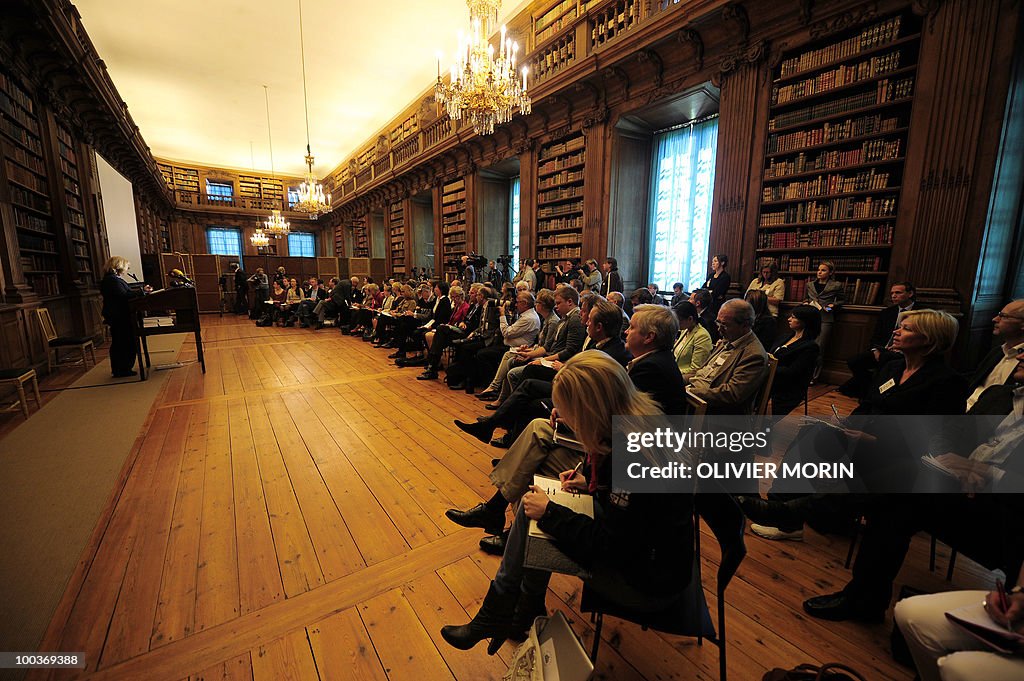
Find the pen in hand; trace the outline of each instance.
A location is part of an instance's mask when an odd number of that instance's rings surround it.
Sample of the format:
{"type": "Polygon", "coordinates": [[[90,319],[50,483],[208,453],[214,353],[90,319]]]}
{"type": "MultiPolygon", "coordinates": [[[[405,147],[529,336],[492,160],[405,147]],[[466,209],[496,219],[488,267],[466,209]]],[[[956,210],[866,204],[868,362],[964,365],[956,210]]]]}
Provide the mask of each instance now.
{"type": "Polygon", "coordinates": [[[1000,579],[996,579],[996,587],[998,598],[998,606],[1005,620],[1004,624],[1009,632],[1013,632],[1008,612],[1010,605],[1009,599],[1008,599],[1003,581],[1000,579]]]}

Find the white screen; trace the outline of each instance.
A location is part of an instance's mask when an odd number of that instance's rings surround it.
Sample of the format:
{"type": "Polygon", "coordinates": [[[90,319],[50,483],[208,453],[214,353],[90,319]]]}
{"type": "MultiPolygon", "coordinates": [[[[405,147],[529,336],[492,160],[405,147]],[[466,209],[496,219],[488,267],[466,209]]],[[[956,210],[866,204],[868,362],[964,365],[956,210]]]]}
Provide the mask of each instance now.
{"type": "Polygon", "coordinates": [[[97,153],[96,157],[102,200],[102,206],[108,239],[110,255],[121,255],[130,261],[132,270],[141,278],[142,269],[141,255],[132,184],[120,174],[97,153]]]}

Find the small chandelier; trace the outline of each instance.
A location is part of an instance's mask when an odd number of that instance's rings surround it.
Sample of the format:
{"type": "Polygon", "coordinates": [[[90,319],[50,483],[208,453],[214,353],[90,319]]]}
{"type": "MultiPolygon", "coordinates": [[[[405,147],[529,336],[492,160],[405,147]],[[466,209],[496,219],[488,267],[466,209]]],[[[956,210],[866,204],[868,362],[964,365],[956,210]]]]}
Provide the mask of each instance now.
{"type": "MultiPolygon", "coordinates": [[[[273,209],[271,214],[264,223],[264,230],[276,239],[287,235],[290,230],[290,224],[284,220],[280,209],[273,209]]],[[[272,174],[272,178],[276,179],[276,173],[274,169],[274,165],[272,145],[272,136],[270,119],[269,98],[269,93],[268,86],[264,85],[268,126],[268,137],[272,174]]]]}
{"type": "Polygon", "coordinates": [[[465,0],[470,12],[470,33],[467,38],[460,34],[458,51],[447,83],[442,81],[439,56],[437,81],[435,91],[438,101],[445,106],[449,119],[460,120],[465,114],[478,135],[493,134],[495,125],[510,122],[516,107],[523,116],[531,113],[531,100],[527,93],[527,68],[523,66],[520,77],[516,70],[518,44],[507,37],[505,25],[501,26],[501,35],[497,58],[489,41],[492,30],[492,16],[495,21],[502,0],[465,0]]]}
{"type": "Polygon", "coordinates": [[[290,231],[290,224],[283,217],[280,210],[274,209],[268,219],[263,223],[265,232],[275,238],[279,238],[288,235],[290,231]]]}
{"type": "Polygon", "coordinates": [[[302,2],[299,0],[300,55],[301,59],[307,140],[306,154],[305,159],[308,169],[304,182],[299,186],[298,201],[292,206],[293,210],[309,214],[313,218],[320,214],[330,212],[331,208],[331,194],[325,194],[321,185],[313,173],[314,157],[311,152],[309,128],[308,100],[304,54],[304,45],[302,15],[302,2]]]}
{"type": "Polygon", "coordinates": [[[251,235],[250,240],[253,246],[258,249],[267,247],[269,244],[269,238],[263,231],[261,226],[257,223],[256,231],[251,235]]]}

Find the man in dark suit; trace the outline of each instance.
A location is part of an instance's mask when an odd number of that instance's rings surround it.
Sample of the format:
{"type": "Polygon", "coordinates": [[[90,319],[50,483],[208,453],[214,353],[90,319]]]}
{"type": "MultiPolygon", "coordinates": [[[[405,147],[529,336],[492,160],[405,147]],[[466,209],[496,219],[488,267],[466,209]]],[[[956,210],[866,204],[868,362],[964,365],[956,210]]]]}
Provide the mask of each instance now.
{"type": "Polygon", "coordinates": [[[689,301],[697,308],[699,316],[699,322],[708,332],[713,342],[717,342],[720,337],[715,315],[711,308],[712,297],[709,289],[696,289],[690,295],[689,301]]]}
{"type": "MultiPolygon", "coordinates": [[[[1024,433],[1024,386],[1014,389],[1009,413],[1004,419],[987,421],[989,429],[979,432],[958,452],[935,457],[958,481],[964,493],[928,494],[901,494],[878,496],[866,515],[867,522],[851,580],[841,592],[807,599],[804,610],[816,617],[832,620],[858,619],[880,621],[891,599],[893,584],[909,549],[912,537],[919,531],[928,530],[944,542],[987,567],[1004,569],[1007,575],[1017,575],[1024,557],[1024,493],[1024,433]]],[[[1024,384],[1024,353],[1019,353],[1011,378],[1017,385],[1024,384]]],[[[985,393],[1002,390],[1004,386],[996,385],[985,393]]]]}
{"type": "Polygon", "coordinates": [[[311,277],[303,288],[305,298],[300,303],[298,309],[298,314],[301,328],[309,328],[311,324],[311,318],[316,306],[327,299],[327,295],[326,291],[320,284],[319,279],[315,277],[311,277]]]}
{"type": "Polygon", "coordinates": [[[236,314],[247,314],[249,308],[248,301],[248,278],[246,274],[240,267],[238,263],[232,263],[231,268],[233,268],[235,288],[235,310],[236,314]]]}
{"type": "Polygon", "coordinates": [[[970,393],[967,403],[967,409],[972,409],[984,391],[991,386],[1011,383],[1016,361],[1017,352],[1024,347],[1024,300],[1016,300],[1007,304],[993,318],[993,336],[999,340],[1000,344],[988,353],[969,380],[970,393]]]}
{"type": "Polygon", "coordinates": [[[322,329],[325,317],[329,315],[338,317],[340,325],[347,325],[350,320],[350,308],[352,296],[352,288],[348,281],[332,278],[333,287],[328,299],[313,309],[317,316],[316,329],[322,329]]]}
{"type": "Polygon", "coordinates": [[[635,307],[627,332],[626,345],[633,358],[625,367],[636,388],[647,393],[658,403],[666,414],[679,415],[686,413],[686,383],[679,370],[672,351],[675,340],[679,332],[678,321],[674,313],[666,306],[650,303],[635,307]]]}
{"type": "Polygon", "coordinates": [[[853,376],[838,390],[844,395],[860,398],[871,383],[871,378],[880,366],[898,358],[898,354],[890,349],[893,333],[897,326],[899,315],[904,312],[922,307],[916,303],[916,289],[911,282],[897,282],[892,285],[890,291],[891,305],[880,312],[877,320],[868,350],[850,357],[846,362],[853,376]]]}

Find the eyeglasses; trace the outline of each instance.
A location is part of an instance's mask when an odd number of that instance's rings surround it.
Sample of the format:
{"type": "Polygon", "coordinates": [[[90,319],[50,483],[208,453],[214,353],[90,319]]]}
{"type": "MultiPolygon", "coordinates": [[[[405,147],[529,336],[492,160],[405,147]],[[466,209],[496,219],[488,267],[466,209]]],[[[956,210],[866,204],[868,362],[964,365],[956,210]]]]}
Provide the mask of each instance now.
{"type": "Polygon", "coordinates": [[[1013,315],[1005,313],[1001,311],[995,314],[995,318],[1006,319],[1012,319],[1024,321],[1024,316],[1013,315]]]}

